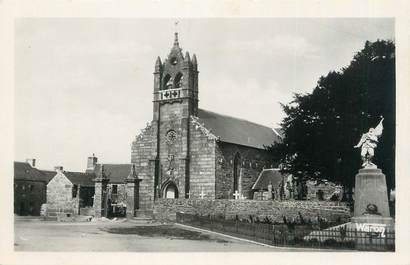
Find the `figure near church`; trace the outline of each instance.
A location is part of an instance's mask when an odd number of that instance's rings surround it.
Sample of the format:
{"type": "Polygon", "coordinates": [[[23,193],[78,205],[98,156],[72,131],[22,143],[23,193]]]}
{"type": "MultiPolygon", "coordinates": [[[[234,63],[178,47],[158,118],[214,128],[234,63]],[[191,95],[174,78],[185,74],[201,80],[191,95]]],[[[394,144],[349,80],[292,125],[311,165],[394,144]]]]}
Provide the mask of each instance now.
{"type": "Polygon", "coordinates": [[[363,163],[362,166],[364,168],[377,168],[377,166],[371,161],[374,156],[374,150],[377,146],[378,140],[382,134],[383,129],[383,125],[382,123],[384,119],[382,116],[382,118],[378,125],[374,128],[370,128],[368,132],[363,134],[358,144],[353,147],[357,148],[361,147],[361,155],[363,163]]]}

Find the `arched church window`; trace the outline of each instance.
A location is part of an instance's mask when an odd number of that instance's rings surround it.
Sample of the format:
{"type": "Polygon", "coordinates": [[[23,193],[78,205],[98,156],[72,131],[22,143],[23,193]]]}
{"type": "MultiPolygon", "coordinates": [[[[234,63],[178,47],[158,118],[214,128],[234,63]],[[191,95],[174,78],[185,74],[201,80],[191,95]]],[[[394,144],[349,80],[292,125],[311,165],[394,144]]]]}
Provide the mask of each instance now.
{"type": "Polygon", "coordinates": [[[183,75],[182,73],[178,73],[175,78],[174,83],[174,88],[180,88],[182,87],[183,79],[183,75]]]}
{"type": "Polygon", "coordinates": [[[173,88],[173,81],[170,75],[168,74],[164,77],[163,81],[163,85],[162,90],[171,89],[173,88]]]}
{"type": "Polygon", "coordinates": [[[240,173],[241,161],[240,154],[238,153],[237,152],[234,158],[233,174],[234,180],[234,192],[239,190],[239,177],[240,173]]]}

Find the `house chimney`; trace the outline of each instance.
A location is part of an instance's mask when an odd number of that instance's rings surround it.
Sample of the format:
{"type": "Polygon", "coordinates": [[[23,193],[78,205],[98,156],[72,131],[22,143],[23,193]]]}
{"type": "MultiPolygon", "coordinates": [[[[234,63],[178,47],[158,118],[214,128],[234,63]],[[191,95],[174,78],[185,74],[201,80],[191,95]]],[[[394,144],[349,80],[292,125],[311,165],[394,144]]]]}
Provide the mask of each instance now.
{"type": "Polygon", "coordinates": [[[63,170],[63,166],[55,166],[54,169],[56,172],[62,172],[63,170]]]}
{"type": "Polygon", "coordinates": [[[26,163],[30,164],[31,167],[35,168],[36,164],[36,159],[32,158],[30,159],[26,159],[26,163]]]}
{"type": "Polygon", "coordinates": [[[97,163],[98,158],[96,156],[95,158],[94,152],[91,157],[88,157],[87,162],[87,170],[95,171],[94,170],[97,163]]]}

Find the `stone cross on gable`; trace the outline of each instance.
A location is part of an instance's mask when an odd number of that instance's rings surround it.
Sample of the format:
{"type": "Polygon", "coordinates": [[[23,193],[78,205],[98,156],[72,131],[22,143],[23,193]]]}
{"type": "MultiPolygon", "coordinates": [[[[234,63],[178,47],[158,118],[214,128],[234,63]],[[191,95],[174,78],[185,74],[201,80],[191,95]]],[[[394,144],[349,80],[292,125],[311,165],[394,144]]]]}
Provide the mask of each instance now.
{"type": "Polygon", "coordinates": [[[203,199],[205,194],[204,194],[202,186],[201,189],[200,198],[203,199]]]}
{"type": "Polygon", "coordinates": [[[240,198],[240,194],[237,189],[233,195],[235,198],[235,200],[238,200],[240,198]]]}

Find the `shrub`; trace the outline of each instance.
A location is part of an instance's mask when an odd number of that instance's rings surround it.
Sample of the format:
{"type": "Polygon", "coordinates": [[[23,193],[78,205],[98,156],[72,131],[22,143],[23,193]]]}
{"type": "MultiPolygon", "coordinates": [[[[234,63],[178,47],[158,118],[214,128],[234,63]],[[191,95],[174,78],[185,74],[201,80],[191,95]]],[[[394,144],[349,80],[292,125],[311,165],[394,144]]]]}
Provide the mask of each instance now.
{"type": "Polygon", "coordinates": [[[339,244],[335,239],[331,238],[329,239],[327,239],[324,241],[325,245],[330,246],[335,246],[339,244]]]}
{"type": "Polygon", "coordinates": [[[254,223],[254,219],[253,215],[249,215],[248,222],[250,223],[254,223]]]}
{"type": "Polygon", "coordinates": [[[309,243],[314,244],[318,244],[319,242],[317,238],[312,238],[308,240],[309,243]]]}
{"type": "Polygon", "coordinates": [[[273,223],[269,216],[265,216],[263,220],[260,222],[267,224],[273,224],[273,223]]]}
{"type": "Polygon", "coordinates": [[[305,224],[306,223],[301,213],[299,212],[298,211],[299,221],[300,219],[300,224],[305,224]]]}

